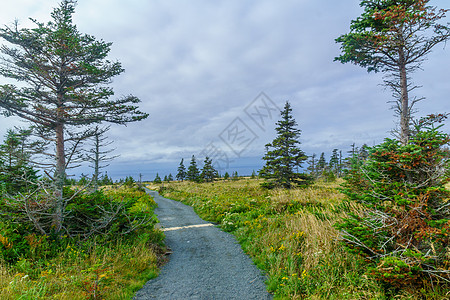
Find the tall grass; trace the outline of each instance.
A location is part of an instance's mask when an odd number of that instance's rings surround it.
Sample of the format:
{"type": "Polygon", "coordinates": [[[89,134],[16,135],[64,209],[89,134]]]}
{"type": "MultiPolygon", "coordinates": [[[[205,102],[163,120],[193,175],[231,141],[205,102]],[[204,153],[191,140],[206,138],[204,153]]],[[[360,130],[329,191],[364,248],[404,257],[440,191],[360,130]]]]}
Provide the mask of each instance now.
{"type": "Polygon", "coordinates": [[[126,241],[118,241],[107,246],[97,245],[95,241],[87,242],[81,247],[76,248],[69,245],[67,249],[54,258],[46,261],[37,262],[19,261],[14,268],[9,268],[4,264],[0,264],[0,279],[1,299],[128,299],[150,279],[156,277],[158,273],[156,251],[149,246],[148,240],[142,238],[134,242],[126,241]]]}
{"type": "MultiPolygon", "coordinates": [[[[245,252],[249,254],[258,267],[266,272],[268,290],[274,294],[276,299],[387,299],[393,297],[397,299],[414,299],[419,297],[397,290],[392,294],[386,294],[384,288],[376,281],[366,274],[367,263],[346,251],[339,241],[339,232],[332,226],[349,212],[359,213],[360,207],[356,204],[345,200],[343,195],[337,191],[338,183],[319,183],[309,188],[293,190],[263,190],[258,180],[247,179],[238,181],[223,181],[199,184],[186,182],[175,182],[165,185],[161,191],[165,196],[191,205],[202,218],[219,223],[224,230],[231,232],[236,236],[245,252]]],[[[436,299],[446,299],[437,295],[436,299]]]]}

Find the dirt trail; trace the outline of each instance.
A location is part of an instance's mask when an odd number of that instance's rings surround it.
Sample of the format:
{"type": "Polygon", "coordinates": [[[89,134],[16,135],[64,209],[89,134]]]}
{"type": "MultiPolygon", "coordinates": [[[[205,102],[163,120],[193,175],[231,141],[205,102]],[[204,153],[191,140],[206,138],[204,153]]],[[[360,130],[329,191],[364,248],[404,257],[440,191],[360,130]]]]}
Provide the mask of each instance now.
{"type": "Polygon", "coordinates": [[[173,251],[167,264],[163,266],[160,275],[156,278],[150,281],[137,293],[133,299],[238,299],[242,300],[249,299],[272,299],[271,295],[267,292],[264,284],[265,278],[243,251],[233,236],[220,230],[212,224],[200,219],[192,208],[181,203],[161,197],[157,192],[149,191],[159,206],[155,211],[166,234],[166,243],[173,251]]]}

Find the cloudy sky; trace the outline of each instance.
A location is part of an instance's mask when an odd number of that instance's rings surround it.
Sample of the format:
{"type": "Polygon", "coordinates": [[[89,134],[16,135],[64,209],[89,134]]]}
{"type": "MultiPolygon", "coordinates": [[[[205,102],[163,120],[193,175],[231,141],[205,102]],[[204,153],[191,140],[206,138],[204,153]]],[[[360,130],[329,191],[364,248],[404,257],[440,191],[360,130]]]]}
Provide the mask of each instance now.
{"type": "MultiPolygon", "coordinates": [[[[200,158],[208,155],[215,158],[223,173],[236,170],[242,175],[261,168],[264,145],[275,137],[274,124],[279,118],[279,111],[287,100],[291,102],[294,117],[302,130],[301,147],[308,155],[324,152],[328,154],[335,148],[348,151],[352,143],[373,145],[381,142],[397,124],[390,107],[391,93],[382,87],[382,75],[369,73],[359,67],[332,61],[340,54],[339,45],[334,42],[335,38],[349,31],[350,21],[360,15],[359,0],[129,0],[78,0],[74,20],[80,31],[113,43],[110,58],[121,62],[126,71],[115,79],[112,84],[117,96],[132,94],[141,99],[140,109],[150,114],[149,119],[126,126],[112,126],[108,136],[114,141],[115,153],[120,155],[107,170],[114,177],[143,174],[145,179],[153,179],[156,172],[164,175],[170,172],[174,175],[181,158],[188,162],[193,154],[200,158]]],[[[450,92],[450,50],[439,44],[413,78],[415,83],[424,86],[411,96],[427,97],[416,106],[420,115],[450,110],[448,99],[450,92]]],[[[51,9],[59,4],[56,0],[8,0],[1,3],[0,24],[11,24],[16,18],[23,27],[30,27],[29,16],[43,22],[50,20],[51,9]]],[[[7,128],[22,124],[17,119],[0,117],[0,135],[4,136],[7,128]]],[[[449,0],[431,0],[429,4],[443,8],[450,8],[449,0]]]]}

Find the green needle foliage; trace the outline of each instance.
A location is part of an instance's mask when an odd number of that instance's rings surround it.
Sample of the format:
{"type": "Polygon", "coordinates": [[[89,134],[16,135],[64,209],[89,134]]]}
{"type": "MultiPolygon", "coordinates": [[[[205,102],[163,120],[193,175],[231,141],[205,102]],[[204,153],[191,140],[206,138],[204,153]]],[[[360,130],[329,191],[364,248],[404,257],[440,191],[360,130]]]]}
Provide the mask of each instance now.
{"type": "Polygon", "coordinates": [[[184,159],[182,158],[180,162],[180,164],[177,170],[178,171],[176,177],[177,180],[182,181],[186,178],[186,169],[184,165],[184,159]]]}
{"type": "Polygon", "coordinates": [[[410,81],[410,74],[419,68],[435,45],[447,41],[450,37],[450,28],[438,22],[445,17],[446,10],[428,6],[429,0],[362,0],[360,5],[364,10],[361,16],[351,22],[350,33],[342,35],[335,41],[341,44],[342,54],[334,59],[343,63],[349,62],[375,72],[381,71],[387,74],[385,84],[391,89],[396,100],[393,108],[400,117],[400,140],[405,145],[410,135],[409,127],[410,125],[412,106],[421,99],[409,99],[409,92],[418,87],[413,85],[410,81]]]}
{"type": "Polygon", "coordinates": [[[55,201],[54,230],[60,234],[64,226],[65,208],[68,202],[63,193],[66,171],[72,157],[81,141],[92,135],[91,125],[105,121],[120,124],[124,124],[144,119],[149,115],[139,111],[136,105],[140,100],[132,95],[114,100],[109,99],[115,94],[109,85],[113,77],[121,74],[124,70],[119,62],[113,62],[107,59],[111,44],[79,32],[73,23],[72,16],[74,14],[76,1],[72,0],[63,0],[59,6],[51,12],[52,21],[44,24],[34,20],[35,27],[30,29],[19,29],[17,23],[12,27],[0,28],[0,38],[7,42],[0,49],[0,76],[17,81],[18,85],[0,85],[0,107],[4,109],[7,115],[16,115],[33,124],[36,135],[47,141],[52,141],[55,150],[51,157],[55,201]],[[75,145],[73,149],[67,149],[71,143],[75,145]]]}
{"type": "Polygon", "coordinates": [[[25,193],[34,187],[34,183],[38,180],[37,171],[32,168],[29,161],[32,151],[37,150],[40,146],[35,143],[27,143],[30,136],[30,130],[20,129],[16,131],[12,130],[8,130],[3,144],[0,147],[0,194],[6,194],[25,193]]]}
{"type": "Polygon", "coordinates": [[[359,214],[352,214],[337,226],[343,231],[343,239],[351,251],[359,254],[372,263],[369,273],[379,280],[391,286],[403,288],[432,288],[438,283],[448,287],[450,283],[450,212],[449,203],[450,191],[445,188],[445,184],[449,182],[449,154],[450,136],[440,131],[441,126],[435,126],[436,122],[446,119],[444,115],[432,115],[419,121],[408,143],[404,145],[396,140],[386,139],[384,143],[371,148],[367,161],[358,169],[350,169],[342,190],[349,198],[365,205],[365,210],[359,214]]]}
{"type": "Polygon", "coordinates": [[[269,188],[279,187],[288,189],[298,185],[307,185],[311,181],[309,176],[295,172],[307,158],[303,151],[297,146],[300,142],[298,140],[301,131],[295,127],[298,125],[292,115],[292,109],[288,101],[281,113],[281,120],[276,123],[276,131],[278,135],[272,142],[266,145],[266,153],[262,160],[266,160],[266,164],[260,171],[260,175],[267,180],[262,186],[269,188]]]}
{"type": "Polygon", "coordinates": [[[193,154],[186,174],[186,179],[196,182],[200,181],[200,171],[198,168],[196,160],[194,155],[193,154]]]}
{"type": "Polygon", "coordinates": [[[158,184],[162,183],[162,181],[158,173],[157,173],[155,178],[153,182],[158,184]]]}
{"type": "Polygon", "coordinates": [[[210,182],[214,181],[214,179],[218,177],[218,173],[214,168],[212,164],[212,160],[208,157],[206,157],[204,163],[204,165],[201,172],[201,178],[206,182],[210,182]]]}

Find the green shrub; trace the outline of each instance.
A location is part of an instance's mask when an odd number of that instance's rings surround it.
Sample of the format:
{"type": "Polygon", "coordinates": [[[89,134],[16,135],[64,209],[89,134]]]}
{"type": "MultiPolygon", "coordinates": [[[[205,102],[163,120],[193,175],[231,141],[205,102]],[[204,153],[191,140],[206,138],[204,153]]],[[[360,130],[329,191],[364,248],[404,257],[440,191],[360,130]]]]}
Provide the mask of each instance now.
{"type": "Polygon", "coordinates": [[[342,190],[349,198],[364,205],[365,210],[358,215],[352,213],[337,226],[343,233],[344,241],[350,250],[359,254],[372,263],[369,273],[389,286],[404,288],[414,286],[418,288],[431,284],[430,280],[444,284],[450,283],[450,242],[449,238],[450,226],[450,211],[448,205],[449,192],[444,186],[448,181],[449,156],[445,146],[449,146],[450,136],[440,131],[440,126],[435,127],[435,122],[444,116],[431,116],[420,121],[414,134],[405,146],[398,141],[387,138],[384,143],[370,149],[369,158],[361,168],[349,171],[342,190]]]}
{"type": "Polygon", "coordinates": [[[152,231],[157,220],[152,211],[156,205],[152,198],[144,192],[137,189],[123,189],[106,191],[86,192],[80,192],[66,186],[64,193],[69,200],[66,209],[67,214],[64,225],[66,236],[60,236],[52,232],[51,218],[47,217],[46,212],[52,210],[53,206],[49,205],[44,193],[37,194],[36,198],[31,198],[27,200],[14,202],[13,198],[2,201],[0,219],[0,255],[6,262],[13,263],[20,258],[31,259],[51,257],[58,253],[72,239],[86,239],[90,237],[100,235],[103,240],[113,240],[120,236],[127,237],[131,236],[135,237],[139,234],[152,231]],[[38,228],[43,228],[49,234],[42,234],[38,228]],[[25,205],[29,209],[24,209],[25,205]]]}
{"type": "Polygon", "coordinates": [[[133,187],[135,185],[135,181],[133,177],[132,176],[128,176],[125,178],[124,185],[128,187],[133,187]]]}
{"type": "Polygon", "coordinates": [[[67,240],[66,238],[60,239],[55,236],[42,235],[36,232],[34,227],[29,224],[21,222],[17,223],[9,221],[0,222],[0,256],[3,261],[12,264],[16,263],[18,260],[23,259],[39,260],[53,257],[66,246],[67,240]]]}

